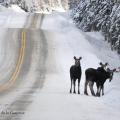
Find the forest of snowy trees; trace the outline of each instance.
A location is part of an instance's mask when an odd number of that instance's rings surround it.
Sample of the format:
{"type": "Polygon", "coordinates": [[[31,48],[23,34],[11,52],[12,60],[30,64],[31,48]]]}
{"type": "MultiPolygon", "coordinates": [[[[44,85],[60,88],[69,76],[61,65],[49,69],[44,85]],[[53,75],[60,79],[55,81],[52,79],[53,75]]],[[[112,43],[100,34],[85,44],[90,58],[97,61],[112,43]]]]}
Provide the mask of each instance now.
{"type": "Polygon", "coordinates": [[[117,51],[120,55],[120,0],[79,0],[79,4],[73,3],[75,4],[74,7],[72,7],[71,15],[76,25],[77,26],[81,29],[86,32],[91,31],[102,31],[105,37],[105,40],[109,42],[112,50],[117,50],[117,51]]]}
{"type": "Polygon", "coordinates": [[[2,1],[2,5],[3,5],[7,7],[11,5],[12,4],[16,4],[20,7],[27,12],[34,12],[38,10],[39,11],[45,11],[49,12],[55,9],[60,7],[64,8],[64,10],[68,9],[68,0],[4,0],[2,1]]]}

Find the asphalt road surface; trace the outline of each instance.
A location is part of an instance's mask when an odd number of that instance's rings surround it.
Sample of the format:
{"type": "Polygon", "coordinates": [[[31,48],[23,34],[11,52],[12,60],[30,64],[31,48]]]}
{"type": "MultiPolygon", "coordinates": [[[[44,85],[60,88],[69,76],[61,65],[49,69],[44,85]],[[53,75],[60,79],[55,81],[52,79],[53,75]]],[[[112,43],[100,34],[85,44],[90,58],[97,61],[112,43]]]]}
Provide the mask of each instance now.
{"type": "Polygon", "coordinates": [[[0,69],[1,74],[0,83],[0,111],[0,120],[21,120],[26,111],[27,107],[33,102],[32,98],[34,97],[34,93],[38,92],[42,87],[44,82],[46,70],[46,61],[48,53],[48,42],[44,35],[45,33],[44,31],[40,29],[42,23],[44,19],[44,15],[35,13],[36,14],[29,15],[24,26],[24,28],[19,29],[15,29],[9,28],[11,29],[5,29],[5,33],[4,42],[3,44],[5,49],[3,55],[4,53],[4,59],[0,66],[2,66],[0,69]]]}

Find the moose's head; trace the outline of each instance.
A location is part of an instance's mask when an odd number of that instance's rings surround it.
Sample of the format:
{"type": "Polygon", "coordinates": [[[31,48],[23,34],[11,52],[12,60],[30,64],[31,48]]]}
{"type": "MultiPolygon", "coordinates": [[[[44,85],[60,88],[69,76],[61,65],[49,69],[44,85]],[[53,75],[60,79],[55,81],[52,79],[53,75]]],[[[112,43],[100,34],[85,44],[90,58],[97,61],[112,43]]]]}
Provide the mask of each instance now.
{"type": "Polygon", "coordinates": [[[100,66],[105,70],[106,70],[108,65],[110,65],[106,62],[104,65],[102,62],[100,62],[100,66]]]}
{"type": "Polygon", "coordinates": [[[74,55],[75,64],[76,66],[80,66],[80,61],[82,58],[83,57],[76,58],[74,55]]]}
{"type": "Polygon", "coordinates": [[[107,68],[107,72],[109,73],[109,81],[110,83],[113,78],[113,75],[115,71],[116,73],[116,69],[112,69],[112,70],[109,68],[107,68]]]}

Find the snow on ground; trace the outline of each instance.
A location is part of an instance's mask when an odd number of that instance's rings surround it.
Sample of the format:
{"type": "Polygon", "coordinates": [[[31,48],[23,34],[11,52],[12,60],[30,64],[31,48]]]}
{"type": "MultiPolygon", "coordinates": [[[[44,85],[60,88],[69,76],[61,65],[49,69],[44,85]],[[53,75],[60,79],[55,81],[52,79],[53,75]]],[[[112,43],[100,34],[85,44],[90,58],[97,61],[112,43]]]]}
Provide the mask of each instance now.
{"type": "Polygon", "coordinates": [[[5,32],[6,34],[6,30],[4,29],[5,30],[0,30],[0,33],[3,33],[1,34],[0,35],[0,67],[2,64],[1,65],[2,62],[4,57],[5,47],[4,45],[3,47],[5,32]]]}
{"type": "Polygon", "coordinates": [[[119,58],[115,52],[111,52],[108,44],[103,41],[103,38],[100,33],[84,33],[78,30],[71,22],[69,17],[62,13],[54,13],[45,17],[42,28],[44,32],[49,43],[48,60],[46,63],[48,62],[47,68],[47,72],[43,89],[35,95],[33,104],[28,108],[25,116],[23,120],[33,120],[33,119],[37,120],[41,119],[42,120],[80,120],[102,120],[100,119],[109,120],[118,120],[120,117],[119,111],[120,107],[120,92],[119,94],[120,88],[120,83],[119,79],[120,77],[119,73],[114,75],[114,78],[111,83],[106,82],[105,87],[105,95],[99,98],[91,96],[89,91],[90,96],[86,96],[83,94],[84,86],[84,81],[85,79],[84,72],[88,67],[92,67],[97,68],[100,62],[109,62],[111,68],[120,66],[119,58]],[[81,95],[69,94],[70,81],[69,76],[69,70],[70,66],[74,63],[73,56],[76,55],[77,57],[82,56],[81,64],[83,72],[81,82],[81,95]],[[51,58],[55,58],[52,61],[51,58]]]}
{"type": "Polygon", "coordinates": [[[4,6],[0,5],[0,12],[6,10],[6,8],[4,6]]]}
{"type": "Polygon", "coordinates": [[[7,9],[12,10],[19,13],[25,13],[25,11],[21,9],[18,5],[12,5],[7,9]]]}
{"type": "Polygon", "coordinates": [[[0,6],[0,26],[3,28],[22,28],[24,25],[27,18],[27,13],[23,12],[23,10],[21,10],[17,5],[13,5],[9,8],[6,8],[2,6],[0,6]]]}

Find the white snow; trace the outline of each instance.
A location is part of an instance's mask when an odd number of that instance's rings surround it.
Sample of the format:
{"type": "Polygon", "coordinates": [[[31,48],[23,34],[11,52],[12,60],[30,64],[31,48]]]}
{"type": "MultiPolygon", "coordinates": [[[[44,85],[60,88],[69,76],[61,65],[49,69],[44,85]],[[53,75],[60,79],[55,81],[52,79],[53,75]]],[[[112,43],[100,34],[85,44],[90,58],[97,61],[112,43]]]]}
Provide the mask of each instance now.
{"type": "Polygon", "coordinates": [[[21,9],[18,5],[11,5],[8,9],[12,10],[19,13],[25,13],[25,11],[21,9]]]}
{"type": "Polygon", "coordinates": [[[114,75],[114,78],[111,83],[106,82],[105,87],[105,95],[99,98],[90,96],[86,96],[83,94],[84,86],[84,81],[85,79],[84,72],[88,67],[92,67],[96,68],[99,64],[100,61],[105,62],[109,62],[111,68],[120,66],[119,57],[115,52],[111,52],[108,44],[103,41],[103,36],[99,33],[84,33],[80,31],[72,24],[68,16],[66,18],[65,14],[58,13],[58,14],[55,13],[46,17],[45,18],[42,28],[44,30],[46,37],[50,42],[49,51],[49,55],[48,59],[49,63],[47,69],[47,74],[45,80],[44,87],[35,95],[33,104],[28,108],[24,120],[33,120],[33,119],[37,120],[41,119],[42,120],[102,120],[100,119],[109,120],[118,120],[120,117],[119,111],[120,107],[120,101],[119,103],[120,95],[119,91],[120,89],[120,83],[119,79],[120,77],[119,73],[114,75]],[[69,94],[70,81],[69,76],[69,70],[70,66],[74,63],[73,56],[76,55],[77,57],[82,56],[82,60],[81,63],[83,72],[81,82],[81,95],[69,94]],[[50,59],[51,57],[55,57],[55,62],[50,59]]]}
{"type": "Polygon", "coordinates": [[[23,10],[21,10],[17,5],[13,5],[9,8],[6,8],[2,6],[0,6],[0,26],[3,28],[22,28],[24,25],[28,15],[27,13],[23,12],[23,10]]]}
{"type": "Polygon", "coordinates": [[[4,6],[0,5],[0,12],[6,10],[6,8],[4,6]]]}

